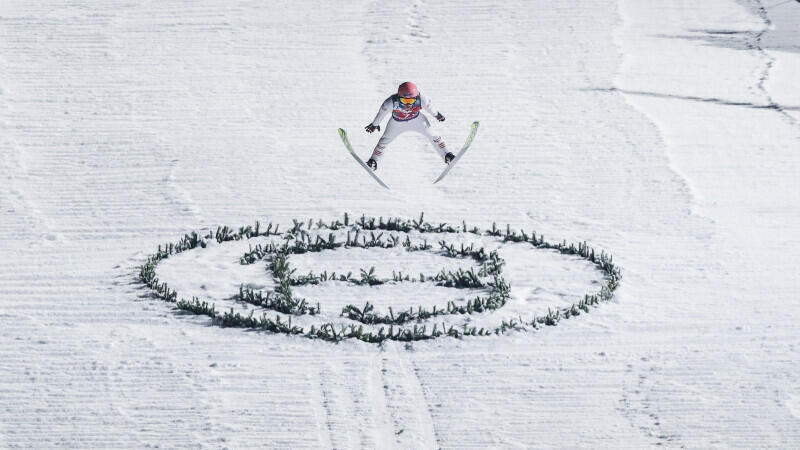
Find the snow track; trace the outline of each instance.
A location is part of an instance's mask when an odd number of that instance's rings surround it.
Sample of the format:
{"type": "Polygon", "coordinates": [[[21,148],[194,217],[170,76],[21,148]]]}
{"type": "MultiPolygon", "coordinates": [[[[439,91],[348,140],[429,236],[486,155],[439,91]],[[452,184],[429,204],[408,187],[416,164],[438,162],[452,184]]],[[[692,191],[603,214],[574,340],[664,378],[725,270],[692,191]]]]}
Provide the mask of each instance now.
{"type": "MultiPolygon", "coordinates": [[[[0,5],[0,357],[0,447],[169,448],[331,448],[646,447],[790,447],[800,442],[798,321],[800,203],[798,143],[800,56],[784,25],[797,16],[795,3],[764,11],[754,2],[559,1],[358,3],[334,6],[308,1],[266,6],[259,2],[181,1],[3,1],[0,5]],[[428,221],[491,227],[492,221],[542,233],[550,241],[582,241],[612,252],[626,275],[616,300],[559,327],[498,337],[375,346],[348,341],[336,345],[269,334],[207,326],[206,320],[178,314],[135,282],[137,267],[154,248],[191,230],[264,221],[339,217],[343,213],[411,217],[424,210],[428,221]],[[451,144],[462,140],[472,120],[481,120],[481,136],[442,186],[429,185],[442,166],[421,137],[403,135],[392,144],[380,171],[392,192],[379,192],[341,148],[335,128],[351,129],[353,147],[366,155],[377,138],[359,132],[388,93],[406,79],[417,82],[449,119],[437,127],[451,144]]],[[[512,296],[537,287],[512,283],[512,296]]],[[[233,261],[218,261],[216,270],[229,270],[233,261]]]]}

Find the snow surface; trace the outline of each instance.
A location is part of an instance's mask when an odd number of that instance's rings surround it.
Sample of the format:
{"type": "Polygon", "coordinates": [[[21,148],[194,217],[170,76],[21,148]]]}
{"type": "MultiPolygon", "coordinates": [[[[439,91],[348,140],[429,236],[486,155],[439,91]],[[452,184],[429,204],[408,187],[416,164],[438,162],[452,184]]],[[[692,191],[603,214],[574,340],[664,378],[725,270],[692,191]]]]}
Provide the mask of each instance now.
{"type": "MultiPolygon", "coordinates": [[[[0,5],[0,399],[0,447],[460,448],[595,447],[796,447],[800,439],[800,302],[800,155],[800,50],[800,5],[795,2],[637,0],[464,2],[294,2],[275,6],[253,1],[3,1],[0,5]],[[344,213],[414,218],[423,210],[428,221],[489,227],[493,221],[543,233],[549,241],[584,241],[612,253],[625,276],[614,300],[553,328],[502,336],[375,346],[352,341],[334,345],[306,339],[214,327],[202,318],[178,314],[136,282],[137,267],[160,245],[193,230],[310,218],[336,219],[344,213]],[[414,80],[448,118],[438,128],[451,147],[461,144],[473,119],[482,124],[472,149],[442,184],[431,185],[442,165],[421,137],[404,135],[392,143],[380,172],[392,191],[382,190],[355,165],[340,143],[336,128],[347,128],[356,149],[365,156],[378,138],[360,132],[387,94],[405,80],[414,80]]],[[[271,283],[263,265],[239,266],[235,243],[171,258],[158,268],[181,289],[224,300],[243,283],[271,283]]],[[[550,293],[517,308],[546,307],[592,289],[595,273],[558,254],[530,259],[506,249],[515,307],[539,288],[550,293]]],[[[307,270],[345,262],[334,260],[300,260],[307,270]]],[[[440,266],[442,262],[399,257],[391,263],[440,266]]],[[[342,295],[327,292],[332,312],[342,295]]],[[[363,267],[382,256],[368,252],[363,267]]]]}

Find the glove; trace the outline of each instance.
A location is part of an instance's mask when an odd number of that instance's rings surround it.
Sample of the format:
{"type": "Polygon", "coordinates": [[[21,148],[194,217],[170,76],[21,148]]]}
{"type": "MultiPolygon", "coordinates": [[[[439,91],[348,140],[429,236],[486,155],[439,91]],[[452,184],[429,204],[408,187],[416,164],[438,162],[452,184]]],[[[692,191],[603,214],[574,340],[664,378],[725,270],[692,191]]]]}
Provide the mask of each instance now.
{"type": "Polygon", "coordinates": [[[380,131],[380,125],[376,125],[370,124],[365,127],[366,132],[371,133],[375,131],[376,130],[380,131]]]}
{"type": "Polygon", "coordinates": [[[439,122],[443,122],[445,121],[445,117],[440,113],[437,113],[436,118],[439,122]]]}

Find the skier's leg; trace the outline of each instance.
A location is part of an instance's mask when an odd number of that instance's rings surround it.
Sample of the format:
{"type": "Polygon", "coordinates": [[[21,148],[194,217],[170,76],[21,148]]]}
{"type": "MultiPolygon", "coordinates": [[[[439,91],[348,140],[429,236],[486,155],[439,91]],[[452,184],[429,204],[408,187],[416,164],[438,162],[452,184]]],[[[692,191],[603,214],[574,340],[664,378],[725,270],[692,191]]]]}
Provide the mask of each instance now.
{"type": "Polygon", "coordinates": [[[390,143],[403,131],[398,122],[392,119],[390,119],[387,124],[384,133],[377,143],[372,153],[371,158],[377,162],[381,159],[389,143],[390,143]]]}
{"type": "Polygon", "coordinates": [[[414,122],[416,122],[416,130],[428,139],[436,152],[444,159],[446,155],[449,151],[443,138],[439,135],[434,135],[431,130],[431,126],[429,120],[424,115],[420,115],[414,122]]]}

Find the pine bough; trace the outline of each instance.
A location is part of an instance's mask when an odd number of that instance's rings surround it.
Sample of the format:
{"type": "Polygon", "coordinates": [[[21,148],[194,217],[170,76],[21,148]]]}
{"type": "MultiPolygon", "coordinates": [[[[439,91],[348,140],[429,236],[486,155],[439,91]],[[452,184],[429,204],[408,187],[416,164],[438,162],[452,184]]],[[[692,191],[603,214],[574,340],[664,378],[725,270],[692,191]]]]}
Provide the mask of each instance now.
{"type": "Polygon", "coordinates": [[[162,246],[140,267],[139,278],[160,299],[175,305],[177,309],[191,314],[208,316],[218,326],[255,329],[335,342],[347,339],[356,339],[370,343],[380,343],[387,340],[404,341],[428,340],[444,336],[456,337],[498,335],[509,331],[557,325],[561,321],[589,312],[589,307],[611,299],[623,276],[611,256],[603,252],[598,253],[586,244],[551,243],[531,232],[498,229],[494,223],[492,229],[483,231],[476,227],[468,228],[465,222],[458,228],[442,223],[436,225],[423,221],[423,215],[417,220],[361,218],[353,223],[346,213],[341,221],[293,221],[293,227],[282,233],[271,223],[263,230],[259,222],[252,226],[236,229],[221,227],[202,236],[195,232],[186,235],[177,242],[162,246]],[[504,242],[527,243],[538,249],[551,249],[567,255],[576,255],[594,264],[605,275],[605,283],[597,294],[587,295],[570,306],[548,311],[547,316],[505,321],[493,328],[470,327],[467,323],[460,326],[415,323],[445,315],[483,313],[501,308],[509,298],[510,287],[502,277],[503,261],[496,252],[461,244],[460,249],[441,239],[439,252],[443,256],[453,258],[469,258],[481,265],[478,270],[443,271],[434,275],[419,274],[419,278],[394,272],[392,279],[379,279],[374,274],[374,268],[361,269],[360,277],[354,278],[352,274],[314,273],[298,276],[288,263],[288,255],[320,252],[342,248],[402,248],[410,252],[432,250],[426,239],[420,244],[412,244],[408,237],[404,240],[390,232],[445,233],[466,233],[495,237],[504,242]],[[251,312],[248,316],[234,311],[219,313],[213,305],[194,296],[191,300],[179,299],[178,293],[157,278],[155,269],[159,262],[173,255],[199,247],[204,248],[211,239],[218,243],[278,235],[285,241],[280,245],[270,243],[253,247],[239,259],[241,264],[251,264],[265,259],[277,285],[274,291],[265,293],[242,287],[233,299],[287,315],[286,319],[277,314],[272,318],[265,313],[257,317],[251,312]],[[396,313],[389,307],[389,314],[383,315],[374,312],[374,306],[368,302],[361,308],[348,304],[340,315],[359,323],[349,325],[328,323],[306,329],[292,324],[292,315],[315,315],[320,313],[320,306],[292,296],[292,286],[314,285],[333,281],[372,286],[389,283],[416,282],[455,288],[483,289],[488,293],[458,305],[452,301],[441,307],[434,305],[430,310],[421,306],[396,313]],[[333,231],[347,230],[345,242],[337,242],[333,231]],[[384,325],[377,331],[366,331],[363,325],[384,325]],[[331,231],[326,239],[318,235],[325,230],[331,231]],[[311,230],[318,234],[312,238],[311,230]]]}

